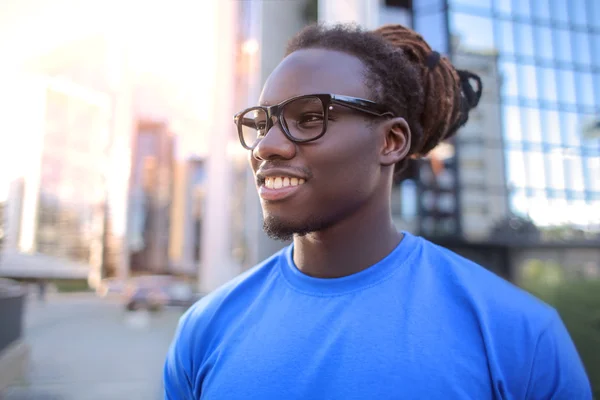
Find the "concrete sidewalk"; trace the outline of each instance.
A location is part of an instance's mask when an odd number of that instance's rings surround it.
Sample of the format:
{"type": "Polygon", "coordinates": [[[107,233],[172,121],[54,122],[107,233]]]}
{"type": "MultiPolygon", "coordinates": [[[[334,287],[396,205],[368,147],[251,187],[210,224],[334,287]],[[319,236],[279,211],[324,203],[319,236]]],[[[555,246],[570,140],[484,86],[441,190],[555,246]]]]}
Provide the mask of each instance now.
{"type": "Polygon", "coordinates": [[[55,400],[162,399],[162,367],[166,353],[182,310],[169,310],[153,315],[145,313],[127,313],[119,302],[99,298],[89,294],[73,295],[54,295],[49,297],[46,303],[40,303],[33,299],[28,302],[26,314],[25,339],[31,348],[30,370],[26,380],[10,387],[0,398],[10,400],[55,400]]]}

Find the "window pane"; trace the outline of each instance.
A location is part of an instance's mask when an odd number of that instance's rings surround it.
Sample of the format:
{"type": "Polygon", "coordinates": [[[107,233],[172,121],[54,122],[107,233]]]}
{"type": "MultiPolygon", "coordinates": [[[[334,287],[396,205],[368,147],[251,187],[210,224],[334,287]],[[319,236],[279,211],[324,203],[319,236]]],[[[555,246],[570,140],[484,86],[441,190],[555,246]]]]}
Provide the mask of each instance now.
{"type": "Polygon", "coordinates": [[[524,191],[525,190],[517,190],[510,194],[510,207],[512,212],[518,215],[525,216],[527,215],[528,205],[528,200],[524,191]]]}
{"type": "Polygon", "coordinates": [[[588,0],[588,5],[590,12],[590,16],[589,21],[590,25],[597,27],[595,28],[600,28],[600,3],[596,0],[588,0]]]}
{"type": "Polygon", "coordinates": [[[545,169],[543,153],[537,151],[533,152],[526,152],[526,163],[527,173],[528,187],[542,189],[546,188],[546,184],[545,169]]]}
{"type": "Polygon", "coordinates": [[[464,50],[476,51],[481,50],[493,50],[495,47],[493,37],[493,26],[491,18],[482,17],[459,13],[452,13],[450,17],[450,31],[459,38],[460,48],[464,50]]]}
{"type": "Polygon", "coordinates": [[[573,191],[578,192],[584,190],[584,184],[582,166],[581,159],[578,154],[574,152],[570,152],[566,157],[565,163],[567,188],[573,191]]]}
{"type": "Polygon", "coordinates": [[[496,11],[497,11],[503,14],[512,14],[512,1],[510,0],[496,0],[494,4],[496,5],[496,11]]]}
{"type": "Polygon", "coordinates": [[[552,19],[556,21],[567,23],[568,21],[568,17],[567,0],[551,0],[550,3],[550,8],[552,19]]]}
{"type": "Polygon", "coordinates": [[[529,3],[528,1],[518,0],[513,0],[513,2],[512,6],[514,15],[518,15],[524,17],[530,17],[530,10],[529,3]]]}
{"type": "Polygon", "coordinates": [[[531,7],[533,16],[537,19],[546,20],[550,19],[549,7],[548,0],[531,0],[531,7]]]}
{"type": "Polygon", "coordinates": [[[447,44],[447,33],[445,29],[446,25],[445,20],[445,14],[442,12],[415,17],[415,30],[420,33],[433,49],[441,53],[448,53],[447,44]]]}
{"type": "Polygon", "coordinates": [[[588,171],[588,177],[589,177],[587,186],[589,190],[600,193],[600,157],[588,157],[587,160],[586,167],[588,171]]]}
{"type": "Polygon", "coordinates": [[[579,130],[580,128],[578,116],[577,114],[569,112],[562,112],[561,115],[561,134],[563,143],[568,146],[574,147],[578,147],[580,144],[580,134],[579,130]]]}
{"type": "MultiPolygon", "coordinates": [[[[585,26],[587,23],[587,19],[586,17],[587,13],[586,6],[587,0],[571,0],[569,5],[571,9],[570,17],[571,23],[581,26],[585,26]]],[[[598,0],[593,0],[596,1],[598,0]]]]}
{"type": "Polygon", "coordinates": [[[592,61],[595,66],[600,66],[600,35],[598,34],[591,34],[590,37],[592,47],[591,49],[591,53],[592,61]]]}
{"type": "Polygon", "coordinates": [[[562,154],[562,149],[556,149],[545,155],[548,174],[547,175],[547,183],[549,188],[563,190],[565,187],[564,166],[562,154]]]}
{"type": "Polygon", "coordinates": [[[554,29],[555,49],[554,53],[557,61],[572,62],[571,51],[571,46],[569,34],[569,31],[565,30],[557,29],[555,31],[554,29]]]}
{"type": "Polygon", "coordinates": [[[497,38],[500,50],[505,53],[514,54],[515,50],[514,43],[513,24],[509,21],[498,21],[497,24],[498,27],[497,32],[498,30],[497,38]]]}
{"type": "Polygon", "coordinates": [[[526,98],[533,99],[538,99],[537,87],[536,82],[537,81],[535,67],[530,65],[522,65],[519,70],[520,74],[519,75],[519,91],[521,96],[526,98]]]}
{"type": "Polygon", "coordinates": [[[451,0],[450,3],[458,5],[462,5],[480,8],[491,9],[492,5],[492,0],[451,0]]]}
{"type": "Polygon", "coordinates": [[[552,32],[550,28],[543,26],[537,26],[535,29],[535,45],[537,57],[544,59],[550,60],[554,59],[552,39],[552,32]]]}
{"type": "Polygon", "coordinates": [[[589,37],[587,33],[579,32],[572,32],[574,49],[573,50],[574,62],[580,64],[591,65],[591,60],[590,55],[591,49],[590,44],[589,37]]]}
{"type": "Polygon", "coordinates": [[[543,110],[542,114],[543,140],[545,143],[556,144],[561,144],[560,122],[559,113],[553,110],[543,110]]]}
{"type": "Polygon", "coordinates": [[[593,106],[594,104],[594,85],[591,73],[585,72],[579,72],[576,74],[577,80],[577,91],[578,103],[582,105],[593,106]]]}
{"type": "Polygon", "coordinates": [[[505,131],[504,134],[505,137],[508,142],[519,142],[523,140],[521,129],[520,120],[520,114],[519,107],[515,106],[503,106],[503,120],[504,122],[503,127],[505,131]]]}
{"type": "Polygon", "coordinates": [[[595,100],[595,104],[600,105],[600,74],[596,73],[594,74],[593,75],[593,87],[595,100]]]}
{"type": "Polygon", "coordinates": [[[516,47],[517,53],[521,55],[530,57],[534,57],[534,53],[533,36],[532,26],[527,24],[515,23],[515,34],[518,39],[516,43],[516,47]]]}
{"type": "Polygon", "coordinates": [[[524,155],[522,151],[515,150],[511,150],[507,152],[507,163],[508,185],[516,187],[526,187],[526,175],[525,160],[524,155]]]}
{"type": "Polygon", "coordinates": [[[432,8],[435,6],[443,6],[444,3],[443,0],[413,0],[413,7],[415,10],[419,10],[425,8],[430,9],[428,8],[432,8]]]}
{"type": "Polygon", "coordinates": [[[572,70],[558,70],[558,78],[559,100],[562,103],[568,103],[572,104],[575,103],[575,91],[574,89],[575,85],[574,78],[574,74],[572,70]]]}
{"type": "Polygon", "coordinates": [[[525,133],[527,141],[534,143],[542,143],[542,136],[540,120],[540,114],[539,109],[535,108],[522,108],[522,114],[524,118],[523,129],[525,133]]]}
{"type": "Polygon", "coordinates": [[[538,68],[539,74],[539,82],[538,80],[540,99],[543,101],[549,102],[556,103],[558,99],[557,95],[556,80],[555,70],[551,68],[538,68]]]}
{"type": "Polygon", "coordinates": [[[510,62],[504,62],[500,65],[502,78],[501,81],[501,92],[503,96],[518,97],[518,79],[517,68],[515,64],[510,62]]]}

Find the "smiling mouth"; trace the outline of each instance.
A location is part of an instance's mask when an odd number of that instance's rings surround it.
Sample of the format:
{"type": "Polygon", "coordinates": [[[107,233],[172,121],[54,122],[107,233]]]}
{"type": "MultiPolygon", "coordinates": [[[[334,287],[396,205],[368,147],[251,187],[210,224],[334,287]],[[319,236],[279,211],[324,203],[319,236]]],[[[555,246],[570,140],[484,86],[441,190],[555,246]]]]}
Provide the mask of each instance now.
{"type": "Polygon", "coordinates": [[[284,188],[293,187],[299,186],[305,184],[305,179],[301,178],[281,176],[277,177],[266,177],[264,182],[264,186],[269,189],[275,189],[275,190],[284,188]]]}

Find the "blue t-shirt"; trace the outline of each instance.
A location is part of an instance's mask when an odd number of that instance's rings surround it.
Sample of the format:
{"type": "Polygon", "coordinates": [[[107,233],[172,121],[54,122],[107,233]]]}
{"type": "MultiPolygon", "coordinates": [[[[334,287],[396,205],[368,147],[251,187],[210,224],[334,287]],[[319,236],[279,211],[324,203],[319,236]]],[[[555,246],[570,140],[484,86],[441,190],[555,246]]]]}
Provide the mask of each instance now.
{"type": "Polygon", "coordinates": [[[591,389],[579,356],[557,313],[550,307],[487,270],[449,251],[406,232],[402,242],[383,260],[361,272],[341,278],[325,279],[310,277],[300,272],[293,263],[293,244],[202,299],[183,316],[166,361],[164,372],[165,399],[267,400],[360,399],[532,399],[591,400],[591,389]]]}

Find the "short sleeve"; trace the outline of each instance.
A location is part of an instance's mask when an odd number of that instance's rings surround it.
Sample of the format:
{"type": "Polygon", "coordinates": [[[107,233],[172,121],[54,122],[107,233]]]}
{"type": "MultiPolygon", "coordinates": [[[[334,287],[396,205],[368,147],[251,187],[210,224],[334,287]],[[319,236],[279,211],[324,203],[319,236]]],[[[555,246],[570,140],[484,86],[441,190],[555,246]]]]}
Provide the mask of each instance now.
{"type": "Polygon", "coordinates": [[[190,400],[195,399],[193,387],[192,355],[190,339],[191,339],[191,334],[187,323],[189,314],[185,314],[180,320],[177,330],[168,352],[163,371],[164,397],[165,400],[190,400]]]}
{"type": "Polygon", "coordinates": [[[575,347],[563,323],[558,314],[554,313],[553,318],[547,327],[540,335],[537,343],[527,393],[527,400],[540,400],[544,399],[563,400],[591,400],[592,396],[590,384],[581,360],[575,347]]]}

